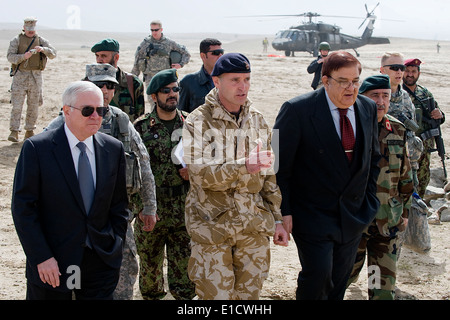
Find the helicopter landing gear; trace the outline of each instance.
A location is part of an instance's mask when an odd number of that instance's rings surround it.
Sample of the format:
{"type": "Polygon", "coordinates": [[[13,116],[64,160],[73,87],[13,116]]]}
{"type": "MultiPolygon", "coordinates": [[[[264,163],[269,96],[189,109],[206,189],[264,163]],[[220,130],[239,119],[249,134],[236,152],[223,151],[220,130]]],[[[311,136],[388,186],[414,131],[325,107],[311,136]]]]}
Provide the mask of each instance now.
{"type": "Polygon", "coordinates": [[[357,51],[357,50],[353,48],[353,50],[354,50],[357,57],[360,57],[360,55],[357,51]]]}
{"type": "Polygon", "coordinates": [[[287,57],[291,56],[293,57],[295,56],[295,52],[294,51],[286,50],[285,51],[285,56],[287,57]]]}

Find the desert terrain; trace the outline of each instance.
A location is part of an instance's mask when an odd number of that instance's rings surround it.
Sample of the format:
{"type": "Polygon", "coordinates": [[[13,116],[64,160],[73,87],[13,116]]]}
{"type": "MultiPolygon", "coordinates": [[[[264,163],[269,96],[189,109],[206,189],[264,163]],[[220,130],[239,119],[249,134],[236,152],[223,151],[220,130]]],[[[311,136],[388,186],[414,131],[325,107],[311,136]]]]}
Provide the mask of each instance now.
{"type": "MultiPolygon", "coordinates": [[[[306,71],[307,66],[314,59],[309,53],[296,53],[296,57],[283,57],[284,52],[274,51],[270,46],[267,53],[262,53],[262,41],[266,35],[271,41],[274,35],[182,34],[166,33],[168,37],[187,47],[191,54],[191,62],[178,71],[180,78],[199,69],[201,65],[198,46],[204,37],[214,37],[223,41],[223,48],[228,52],[241,52],[250,59],[252,68],[252,85],[249,95],[254,107],[262,111],[268,123],[272,126],[282,103],[286,100],[309,91],[312,78],[306,71]]],[[[11,202],[12,184],[16,163],[22,144],[9,142],[10,93],[11,79],[9,75],[10,65],[6,58],[9,42],[21,29],[1,29],[0,36],[0,222],[0,300],[21,300],[25,298],[25,256],[17,236],[11,216],[11,202]]],[[[90,52],[90,47],[102,38],[113,37],[121,44],[119,66],[126,71],[130,71],[134,61],[134,51],[146,34],[112,34],[91,32],[53,30],[42,30],[39,34],[48,40],[59,51],[55,60],[49,60],[44,75],[44,104],[41,108],[36,133],[40,132],[58,113],[61,107],[61,95],[68,83],[83,78],[86,64],[95,62],[94,54],[90,52]]],[[[397,283],[399,299],[436,300],[450,300],[450,223],[429,224],[433,247],[425,254],[420,254],[403,247],[398,269],[397,283]]],[[[369,45],[358,49],[363,68],[361,79],[379,73],[380,56],[386,51],[400,51],[408,58],[420,58],[423,62],[420,83],[426,86],[434,95],[442,110],[450,117],[450,96],[446,66],[450,66],[450,42],[440,42],[440,54],[436,52],[436,41],[393,38],[388,45],[369,45]]],[[[272,247],[270,274],[263,287],[262,300],[295,300],[296,281],[300,266],[295,245],[292,239],[288,247],[272,247]]],[[[345,300],[367,300],[367,277],[363,273],[356,284],[352,284],[347,291],[345,300]]],[[[441,125],[446,148],[450,151],[450,120],[441,125]]],[[[441,168],[441,162],[436,153],[432,154],[432,168],[441,168]]],[[[139,292],[135,289],[135,299],[140,299],[139,292]]]]}

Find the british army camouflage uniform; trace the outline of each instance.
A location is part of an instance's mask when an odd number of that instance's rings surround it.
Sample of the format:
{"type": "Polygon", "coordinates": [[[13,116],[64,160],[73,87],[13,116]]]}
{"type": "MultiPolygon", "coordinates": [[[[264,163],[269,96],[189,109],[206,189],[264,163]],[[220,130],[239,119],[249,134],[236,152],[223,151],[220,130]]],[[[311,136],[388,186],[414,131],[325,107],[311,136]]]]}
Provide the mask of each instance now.
{"type": "MultiPolygon", "coordinates": [[[[423,138],[421,135],[425,132],[431,129],[431,125],[424,120],[424,118],[431,119],[429,103],[435,103],[435,108],[440,110],[440,109],[431,92],[421,85],[417,84],[414,93],[409,95],[416,110],[417,122],[419,126],[419,130],[415,134],[422,139],[423,145],[423,152],[418,161],[419,168],[417,172],[418,183],[417,192],[422,199],[425,194],[425,192],[430,180],[430,170],[431,150],[435,150],[435,142],[433,137],[428,138],[423,138]]],[[[445,122],[445,116],[441,109],[443,117],[441,120],[441,124],[445,122]]]]}
{"type": "Polygon", "coordinates": [[[56,57],[56,50],[45,38],[41,37],[36,33],[32,44],[33,38],[27,37],[23,32],[11,40],[7,53],[7,59],[12,65],[12,73],[13,77],[11,89],[11,98],[12,108],[10,122],[10,131],[20,131],[20,124],[22,111],[25,98],[27,98],[27,109],[24,128],[27,131],[32,131],[36,128],[36,124],[38,116],[38,109],[43,103],[43,79],[42,72],[45,67],[46,58],[52,59],[56,57]],[[26,50],[31,43],[30,50],[38,46],[45,48],[42,54],[38,53],[34,54],[26,61],[24,57],[26,50]]]}
{"type": "Polygon", "coordinates": [[[402,119],[406,118],[413,121],[414,125],[417,125],[415,110],[415,108],[408,93],[399,85],[398,91],[392,90],[389,111],[388,109],[388,114],[401,121],[405,125],[406,129],[407,145],[409,154],[408,155],[412,169],[413,179],[416,188],[418,184],[417,175],[417,171],[419,168],[418,162],[424,149],[422,141],[408,126],[402,119]]]}
{"type": "Polygon", "coordinates": [[[135,53],[135,60],[133,68],[131,72],[137,76],[142,72],[145,85],[147,89],[153,76],[158,72],[162,70],[171,68],[170,52],[175,51],[181,53],[181,60],[179,63],[182,67],[190,61],[190,54],[185,47],[166,37],[162,34],[160,39],[158,40],[151,36],[145,38],[138,47],[135,53]]]}
{"type": "Polygon", "coordinates": [[[114,96],[110,104],[114,106],[118,107],[123,111],[128,114],[131,122],[133,122],[139,117],[145,113],[144,85],[142,81],[136,76],[132,74],[124,72],[118,66],[116,78],[119,83],[115,90],[114,96]]]}
{"type": "Polygon", "coordinates": [[[281,196],[273,169],[265,170],[255,174],[249,174],[246,168],[245,159],[256,145],[258,140],[263,143],[261,150],[271,149],[271,131],[260,112],[251,107],[251,103],[248,99],[242,107],[238,119],[224,108],[219,101],[218,91],[216,87],[205,97],[205,103],[192,112],[187,118],[183,132],[184,158],[188,168],[191,186],[186,201],[186,226],[191,238],[191,258],[189,262],[189,276],[196,286],[196,293],[200,299],[214,299],[225,300],[238,299],[249,300],[258,299],[264,281],[268,275],[270,263],[270,248],[269,237],[275,233],[275,221],[281,221],[281,196]]]}
{"type": "MultiPolygon", "coordinates": [[[[133,287],[136,281],[138,272],[137,252],[135,240],[131,223],[134,217],[142,210],[144,215],[156,215],[156,205],[155,183],[148,153],[138,132],[137,132],[126,114],[117,107],[109,106],[109,111],[104,117],[101,128],[98,131],[113,136],[123,143],[126,154],[127,170],[127,188],[129,197],[130,213],[126,237],[123,250],[123,258],[120,273],[119,281],[113,295],[113,300],[133,300],[133,287]],[[138,166],[139,170],[135,171],[136,167],[134,165],[138,166]]],[[[43,130],[49,130],[56,129],[64,123],[64,116],[62,112],[43,130]]]]}
{"type": "Polygon", "coordinates": [[[395,289],[399,225],[403,224],[403,218],[408,218],[413,190],[412,172],[408,156],[406,141],[406,129],[401,122],[389,115],[385,115],[379,125],[379,140],[382,157],[379,163],[380,173],[377,182],[377,196],[380,201],[380,206],[375,219],[364,231],[357,253],[354,266],[348,284],[356,281],[363,266],[367,251],[367,263],[370,272],[370,265],[379,269],[372,275],[369,271],[369,287],[368,291],[369,299],[394,300],[395,289]],[[371,281],[372,276],[376,277],[371,281]]]}
{"type": "Polygon", "coordinates": [[[152,232],[143,231],[143,222],[137,218],[134,225],[137,248],[140,259],[140,266],[139,285],[143,299],[150,300],[163,299],[166,294],[164,287],[163,269],[164,257],[164,247],[166,247],[168,268],[168,285],[170,292],[175,299],[192,299],[195,295],[193,283],[188,279],[187,268],[190,251],[189,242],[190,240],[185,227],[184,214],[186,194],[189,188],[189,182],[182,179],[178,171],[182,166],[173,162],[172,155],[181,138],[181,130],[187,113],[178,110],[172,133],[159,118],[155,107],[153,111],[141,117],[135,123],[136,129],[140,134],[150,156],[155,179],[157,200],[157,214],[160,220],[156,224],[152,232]]]}

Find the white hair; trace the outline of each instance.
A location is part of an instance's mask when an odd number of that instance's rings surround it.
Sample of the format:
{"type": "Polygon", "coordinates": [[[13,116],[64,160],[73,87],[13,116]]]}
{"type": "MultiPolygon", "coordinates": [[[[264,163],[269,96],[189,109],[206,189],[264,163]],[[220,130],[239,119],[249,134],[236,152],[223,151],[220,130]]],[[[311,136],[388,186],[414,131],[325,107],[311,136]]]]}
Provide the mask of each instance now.
{"type": "Polygon", "coordinates": [[[103,101],[103,94],[100,88],[91,82],[87,81],[77,81],[69,84],[63,93],[62,98],[63,105],[69,106],[73,107],[76,103],[79,94],[87,92],[91,92],[96,93],[101,101],[103,101]]]}

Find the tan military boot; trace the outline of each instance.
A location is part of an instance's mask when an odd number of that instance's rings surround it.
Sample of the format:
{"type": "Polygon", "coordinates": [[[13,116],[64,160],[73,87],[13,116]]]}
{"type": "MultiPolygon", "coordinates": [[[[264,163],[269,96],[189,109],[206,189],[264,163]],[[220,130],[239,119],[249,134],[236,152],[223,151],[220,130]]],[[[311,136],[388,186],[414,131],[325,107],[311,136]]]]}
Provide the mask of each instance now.
{"type": "Polygon", "coordinates": [[[20,132],[13,130],[12,130],[8,138],[9,141],[14,142],[18,142],[18,133],[20,132]]]}
{"type": "Polygon", "coordinates": [[[34,134],[33,130],[27,130],[24,137],[24,140],[26,140],[26,139],[31,137],[35,135],[34,134]]]}

